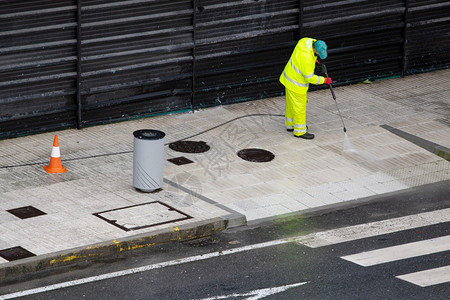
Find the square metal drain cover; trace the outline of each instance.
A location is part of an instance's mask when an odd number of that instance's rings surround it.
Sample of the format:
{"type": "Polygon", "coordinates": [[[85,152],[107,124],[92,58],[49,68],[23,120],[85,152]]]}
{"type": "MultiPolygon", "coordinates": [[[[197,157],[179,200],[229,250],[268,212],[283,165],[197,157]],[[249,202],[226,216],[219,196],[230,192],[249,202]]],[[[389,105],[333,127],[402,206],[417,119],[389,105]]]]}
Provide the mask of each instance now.
{"type": "Polygon", "coordinates": [[[21,219],[25,219],[42,215],[46,215],[47,214],[43,212],[36,208],[32,206],[27,206],[25,207],[24,207],[8,210],[7,211],[12,214],[21,219]]]}
{"type": "Polygon", "coordinates": [[[21,259],[29,257],[36,256],[36,255],[23,248],[19,246],[16,247],[0,250],[0,257],[1,257],[9,261],[12,261],[21,259]]]}
{"type": "Polygon", "coordinates": [[[185,220],[192,218],[192,217],[168,205],[158,201],[136,205],[120,208],[96,213],[92,214],[119,228],[126,231],[136,230],[149,227],[185,220]]]}
{"type": "Polygon", "coordinates": [[[188,163],[192,163],[194,162],[189,159],[185,157],[177,157],[175,158],[169,159],[167,160],[179,166],[181,165],[190,164],[188,163]]]}

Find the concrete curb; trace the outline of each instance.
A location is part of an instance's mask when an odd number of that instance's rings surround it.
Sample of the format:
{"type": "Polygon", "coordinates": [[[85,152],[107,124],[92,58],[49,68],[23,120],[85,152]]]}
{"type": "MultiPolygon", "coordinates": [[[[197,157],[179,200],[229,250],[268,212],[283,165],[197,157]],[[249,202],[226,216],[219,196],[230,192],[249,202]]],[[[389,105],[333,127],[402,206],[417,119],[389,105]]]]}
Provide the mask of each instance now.
{"type": "Polygon", "coordinates": [[[0,269],[0,280],[7,279],[11,279],[31,273],[46,271],[53,269],[62,268],[88,262],[90,263],[108,260],[146,248],[170,242],[196,239],[211,235],[226,229],[246,225],[247,223],[245,215],[235,213],[213,219],[157,231],[144,233],[129,237],[67,250],[43,255],[36,256],[6,263],[0,269]]]}
{"type": "Polygon", "coordinates": [[[385,124],[380,126],[385,129],[396,135],[401,137],[421,147],[426,150],[443,158],[448,161],[450,161],[450,149],[446,147],[424,139],[395,128],[385,124]]]}

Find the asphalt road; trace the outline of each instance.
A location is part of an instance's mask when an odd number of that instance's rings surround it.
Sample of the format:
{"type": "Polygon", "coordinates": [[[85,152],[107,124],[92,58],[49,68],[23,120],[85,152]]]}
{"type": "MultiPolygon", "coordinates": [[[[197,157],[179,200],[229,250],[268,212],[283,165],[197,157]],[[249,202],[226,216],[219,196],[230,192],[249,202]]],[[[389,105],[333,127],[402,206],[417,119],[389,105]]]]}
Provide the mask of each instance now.
{"type": "MultiPolygon", "coordinates": [[[[449,281],[424,287],[397,276],[448,266],[450,261],[449,241],[450,227],[449,217],[450,195],[448,181],[400,193],[392,194],[366,202],[339,208],[334,207],[316,214],[277,219],[232,230],[199,240],[182,243],[167,244],[101,264],[83,266],[62,272],[44,273],[20,279],[16,282],[2,282],[0,289],[0,299],[24,295],[23,299],[449,299],[450,285],[449,281]]],[[[443,277],[448,278],[450,269],[443,269],[443,277]]]]}

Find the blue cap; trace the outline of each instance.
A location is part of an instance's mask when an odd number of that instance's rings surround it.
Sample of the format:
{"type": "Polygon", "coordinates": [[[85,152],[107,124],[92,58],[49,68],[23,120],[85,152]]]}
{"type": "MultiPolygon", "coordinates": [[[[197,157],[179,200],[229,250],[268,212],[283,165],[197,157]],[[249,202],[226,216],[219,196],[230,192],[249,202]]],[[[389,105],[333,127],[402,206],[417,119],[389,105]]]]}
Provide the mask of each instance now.
{"type": "Polygon", "coordinates": [[[318,53],[320,58],[322,59],[326,59],[327,57],[327,46],[325,42],[321,40],[319,40],[314,43],[314,46],[318,53]]]}

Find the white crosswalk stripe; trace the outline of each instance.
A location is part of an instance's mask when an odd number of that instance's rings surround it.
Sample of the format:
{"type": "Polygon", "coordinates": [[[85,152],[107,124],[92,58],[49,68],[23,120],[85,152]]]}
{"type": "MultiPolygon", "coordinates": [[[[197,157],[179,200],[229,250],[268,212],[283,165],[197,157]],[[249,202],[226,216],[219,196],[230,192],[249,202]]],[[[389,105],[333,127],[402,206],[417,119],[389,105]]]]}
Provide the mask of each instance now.
{"type": "Polygon", "coordinates": [[[370,237],[397,232],[414,228],[433,225],[450,221],[450,208],[439,210],[413,215],[374,222],[335,229],[327,231],[310,234],[301,237],[296,240],[296,242],[313,248],[336,244],[370,237]]]}
{"type": "MultiPolygon", "coordinates": [[[[450,221],[450,208],[439,210],[402,217],[346,227],[311,234],[297,238],[295,242],[313,248],[322,247],[367,238],[388,234],[421,227],[434,225],[450,221]]],[[[450,250],[450,236],[448,235],[427,240],[415,242],[358,253],[341,257],[343,259],[365,267],[431,254],[450,250]]],[[[442,267],[406,274],[396,276],[396,278],[424,287],[443,283],[450,282],[450,266],[444,266],[442,267]]]]}
{"type": "Polygon", "coordinates": [[[450,235],[446,236],[427,240],[404,244],[396,246],[379,249],[346,256],[340,257],[346,260],[363,266],[370,266],[414,257],[436,253],[450,250],[450,235]]]}
{"type": "Polygon", "coordinates": [[[396,276],[398,278],[409,282],[417,285],[423,287],[444,283],[450,281],[450,266],[446,266],[417,272],[396,276]]]}

